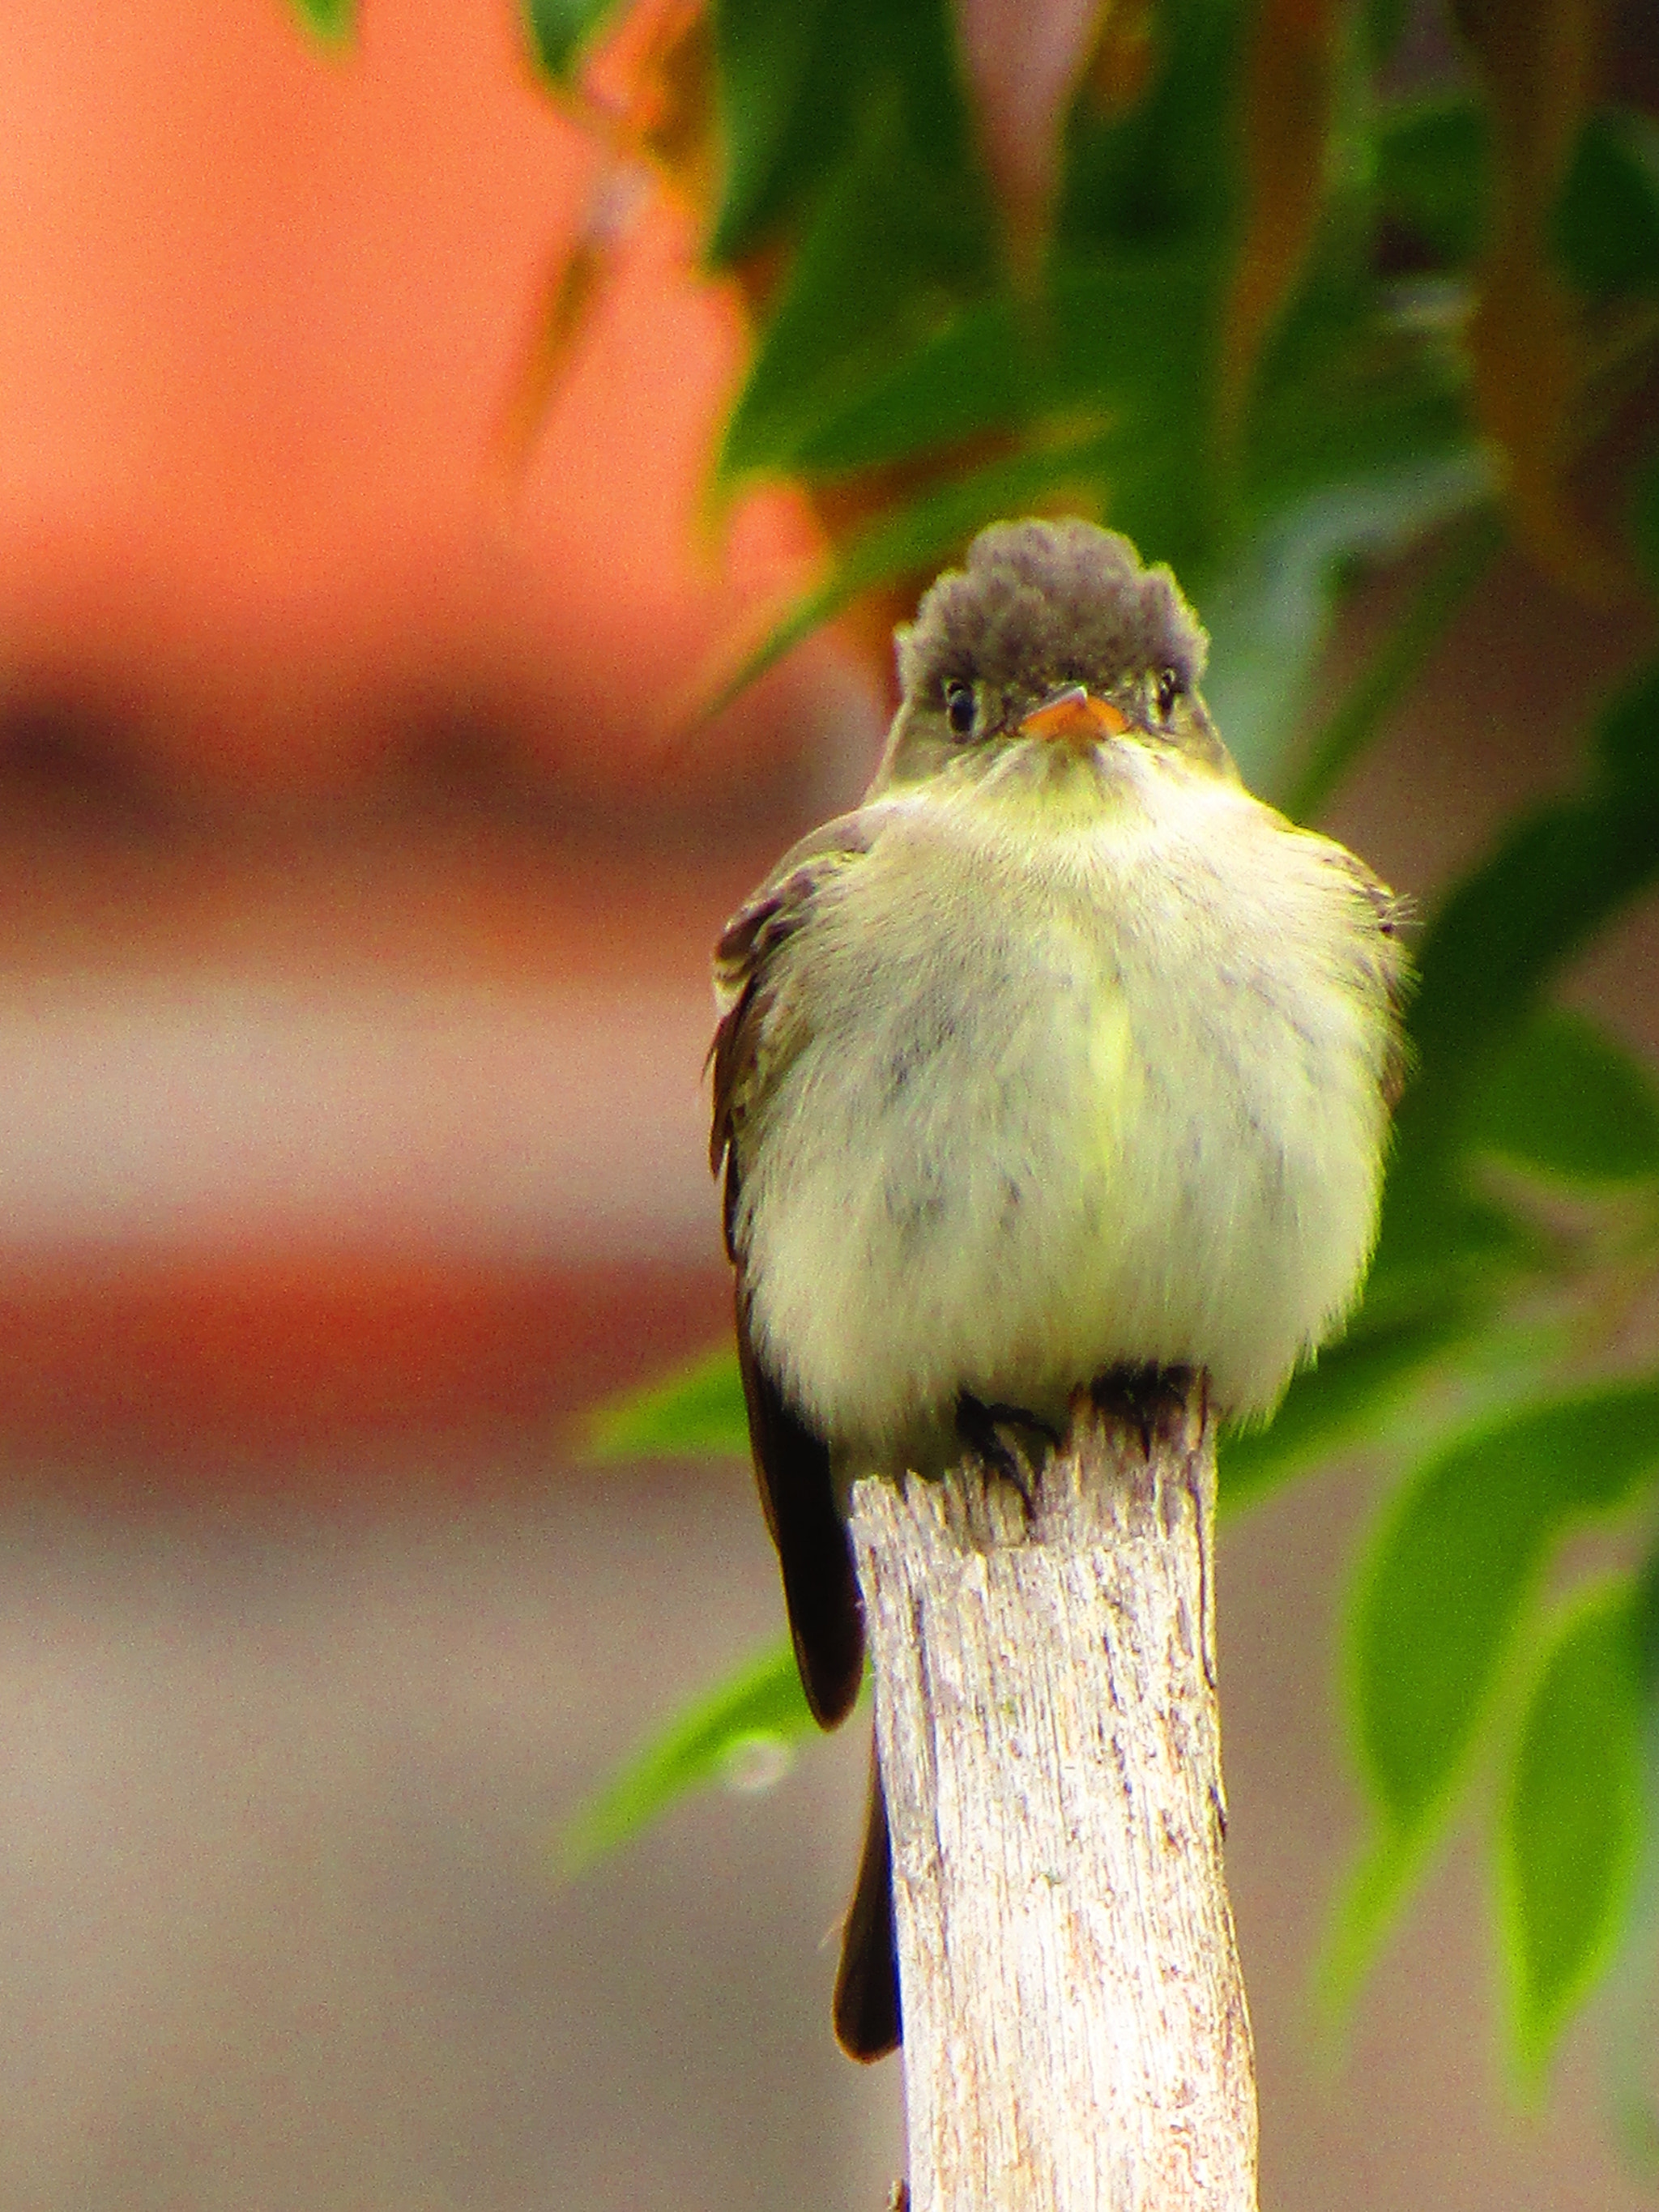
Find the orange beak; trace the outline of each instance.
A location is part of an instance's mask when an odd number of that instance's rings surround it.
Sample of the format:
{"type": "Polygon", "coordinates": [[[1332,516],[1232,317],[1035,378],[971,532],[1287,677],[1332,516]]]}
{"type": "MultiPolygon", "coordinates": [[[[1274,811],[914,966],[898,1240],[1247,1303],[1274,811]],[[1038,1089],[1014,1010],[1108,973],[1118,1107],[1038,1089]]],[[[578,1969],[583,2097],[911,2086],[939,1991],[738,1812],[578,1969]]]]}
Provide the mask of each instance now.
{"type": "Polygon", "coordinates": [[[1083,684],[1073,684],[1053,694],[1018,724],[1018,734],[1024,738],[1066,741],[1080,750],[1104,738],[1121,736],[1129,726],[1127,716],[1113,703],[1093,697],[1083,684]]]}

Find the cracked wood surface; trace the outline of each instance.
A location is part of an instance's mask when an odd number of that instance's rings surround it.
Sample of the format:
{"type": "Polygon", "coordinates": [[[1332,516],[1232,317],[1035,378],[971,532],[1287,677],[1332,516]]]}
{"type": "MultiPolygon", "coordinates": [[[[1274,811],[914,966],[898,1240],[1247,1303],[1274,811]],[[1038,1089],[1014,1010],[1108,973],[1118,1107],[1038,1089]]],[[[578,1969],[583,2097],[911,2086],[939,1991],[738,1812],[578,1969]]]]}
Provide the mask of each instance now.
{"type": "Polygon", "coordinates": [[[941,1481],[866,1480],[854,1487],[851,1515],[875,1671],[878,1741],[891,1827],[902,2000],[911,2205],[924,2212],[1255,2212],[1256,2119],[1252,2040],[1222,1867],[1224,1825],[1213,1633],[1214,1446],[1200,1389],[1146,1434],[1078,1398],[1068,1434],[1033,1482],[1029,1509],[1016,1488],[970,1460],[941,1481]]]}

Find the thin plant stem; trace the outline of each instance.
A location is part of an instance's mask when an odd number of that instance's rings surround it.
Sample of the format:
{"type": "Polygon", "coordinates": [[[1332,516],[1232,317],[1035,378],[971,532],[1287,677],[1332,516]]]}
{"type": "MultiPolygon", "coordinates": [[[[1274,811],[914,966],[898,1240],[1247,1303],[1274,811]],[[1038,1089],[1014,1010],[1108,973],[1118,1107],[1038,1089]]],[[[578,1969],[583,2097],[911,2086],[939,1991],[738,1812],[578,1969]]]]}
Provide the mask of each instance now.
{"type": "Polygon", "coordinates": [[[1283,805],[1295,821],[1314,819],[1399,702],[1408,693],[1455,614],[1504,543],[1504,529],[1497,509],[1484,506],[1458,528],[1415,596],[1313,739],[1283,805]]]}

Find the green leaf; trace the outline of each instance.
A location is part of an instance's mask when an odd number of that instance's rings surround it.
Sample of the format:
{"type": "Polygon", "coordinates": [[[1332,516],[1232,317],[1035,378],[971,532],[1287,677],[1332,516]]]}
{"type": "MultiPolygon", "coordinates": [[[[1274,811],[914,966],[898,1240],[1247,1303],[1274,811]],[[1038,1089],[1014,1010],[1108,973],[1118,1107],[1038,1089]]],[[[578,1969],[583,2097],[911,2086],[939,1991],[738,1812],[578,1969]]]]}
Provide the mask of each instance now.
{"type": "Polygon", "coordinates": [[[1636,1577],[1633,1611],[1640,1698],[1638,1769],[1641,1836],[1632,1899],[1609,1969],[1603,2041],[1608,2112],[1626,2163],[1633,2174],[1650,2185],[1659,2179],[1659,2104],[1656,2104],[1650,2063],[1654,1963],[1659,1959],[1659,1552],[1650,1549],[1636,1577]]]}
{"type": "Polygon", "coordinates": [[[1411,1483],[1385,1523],[1364,1575],[1352,1615],[1352,1678],[1355,1733],[1373,1796],[1386,1829],[1399,1835],[1437,1820],[1460,1775],[1551,1544],[1572,1520],[1623,1504],[1659,1465],[1659,1382],[1609,1384],[1504,1417],[1435,1455],[1411,1483]]]}
{"type": "Polygon", "coordinates": [[[1427,1832],[1419,1831],[1402,1836],[1382,1836],[1360,1858],[1340,1895],[1323,1941],[1316,1968],[1316,1995],[1331,2026],[1338,2027],[1373,1960],[1381,1935],[1395,1918],[1419,1875],[1432,1838],[1427,1832]]]}
{"type": "Polygon", "coordinates": [[[769,1779],[783,1769],[791,1746],[816,1728],[800,1686],[793,1650],[786,1644],[765,1655],[702,1699],[649,1742],[576,1812],[557,1838],[557,1859],[566,1876],[579,1873],[653,1820],[678,1797],[724,1777],[750,1788],[756,1758],[769,1779]]]}
{"type": "Polygon", "coordinates": [[[1437,1812],[1458,1777],[1549,1546],[1569,1521],[1622,1504],[1659,1463],[1659,1382],[1617,1382],[1504,1417],[1452,1445],[1422,1467],[1381,1533],[1354,1607],[1354,1722],[1376,1804],[1389,1828],[1416,1828],[1437,1812]]]}
{"type": "Polygon", "coordinates": [[[1474,259],[1481,242],[1489,162],[1487,120],[1482,104],[1467,94],[1455,94],[1399,102],[1385,107],[1378,118],[1376,146],[1377,203],[1386,225],[1403,243],[1424,250],[1438,264],[1463,267],[1474,259]]]}
{"type": "Polygon", "coordinates": [[[1279,506],[1308,489],[1374,469],[1382,462],[1419,463],[1449,446],[1469,443],[1468,370],[1460,340],[1469,307],[1467,283],[1453,275],[1403,283],[1377,276],[1376,204],[1364,191],[1351,185],[1328,204],[1316,240],[1258,368],[1245,457],[1245,491],[1256,507],[1279,506]]]}
{"type": "Polygon", "coordinates": [[[1597,751],[1607,780],[1606,802],[1608,811],[1616,815],[1630,810],[1635,817],[1632,852],[1638,860],[1650,850],[1645,840],[1655,840],[1656,822],[1659,820],[1659,659],[1639,672],[1598,720],[1595,732],[1597,751]]]}
{"type": "Polygon", "coordinates": [[[834,149],[840,130],[845,130],[845,85],[836,71],[812,66],[822,42],[827,0],[714,0],[718,95],[724,163],[721,193],[708,248],[709,261],[721,266],[739,257],[767,226],[792,185],[797,189],[834,149]]]}
{"type": "MultiPolygon", "coordinates": [[[[1327,322],[1310,314],[1290,317],[1258,375],[1243,459],[1243,495],[1245,522],[1257,527],[1267,518],[1348,487],[1409,485],[1431,470],[1458,467],[1471,483],[1463,503],[1490,495],[1493,477],[1470,425],[1466,380],[1449,339],[1462,302],[1461,287],[1452,292],[1440,310],[1418,325],[1361,301],[1336,306],[1327,322]]],[[[1432,502],[1426,525],[1444,520],[1458,506],[1432,502]]],[[[1395,526],[1380,550],[1397,550],[1410,537],[1395,526]]],[[[1359,550],[1376,550],[1376,531],[1359,550]]]]}
{"type": "Polygon", "coordinates": [[[1376,1540],[1350,1615],[1349,1679],[1353,1729],[1380,1822],[1338,1905],[1321,1971],[1327,2001],[1340,2007],[1351,1994],[1440,1832],[1553,1544],[1573,1521],[1625,1504],[1659,1465],[1659,1383],[1612,1384],[1499,1419],[1431,1456],[1405,1490],[1376,1540]]]}
{"type": "Polygon", "coordinates": [[[1340,580],[1356,559],[1394,558],[1422,537],[1491,498],[1493,487],[1492,458],[1472,432],[1466,368],[1456,339],[1461,294],[1443,283],[1433,313],[1419,296],[1404,303],[1370,268],[1370,209],[1352,191],[1332,204],[1315,252],[1256,368],[1232,491],[1225,572],[1207,583],[1201,605],[1214,645],[1207,696],[1248,782],[1271,789],[1301,714],[1317,657],[1328,636],[1340,580]]]}
{"type": "Polygon", "coordinates": [[[743,1389],[734,1352],[724,1347],[704,1354],[678,1372],[629,1395],[590,1416],[589,1449],[592,1456],[605,1461],[718,1455],[748,1455],[749,1435],[743,1389]]]}
{"type": "Polygon", "coordinates": [[[1231,1432],[1223,1438],[1218,1455],[1218,1504],[1224,1513],[1254,1503],[1271,1488],[1364,1430],[1373,1430],[1387,1407],[1401,1397],[1426,1365],[1463,1340],[1482,1316],[1478,1304],[1446,1303],[1370,1328],[1360,1326],[1296,1377],[1276,1414],[1264,1429],[1231,1432]]]}
{"type": "Polygon", "coordinates": [[[1409,0],[1364,0],[1362,19],[1367,48],[1374,66],[1385,63],[1398,46],[1410,21],[1412,10],[1409,0]]]}
{"type": "Polygon", "coordinates": [[[1097,112],[1085,80],[1071,116],[1056,233],[1063,246],[1086,251],[1212,242],[1227,235],[1235,216],[1240,179],[1233,155],[1238,61],[1244,13],[1233,0],[1163,0],[1152,16],[1155,59],[1146,93],[1128,112],[1104,118],[1097,112]]]}
{"type": "Polygon", "coordinates": [[[1595,297],[1659,292],[1659,123],[1635,109],[1620,109],[1593,116],[1581,134],[1556,210],[1556,246],[1573,281],[1595,297]]]}
{"type": "Polygon", "coordinates": [[[1224,572],[1204,592],[1201,610],[1212,638],[1212,670],[1206,681],[1206,697],[1248,784],[1272,788],[1295,730],[1318,653],[1328,636],[1339,580],[1345,564],[1358,553],[1395,555],[1437,525],[1479,504],[1490,492],[1490,470],[1485,457],[1467,443],[1446,452],[1379,464],[1370,475],[1358,472],[1310,494],[1288,510],[1263,519],[1224,572]]]}
{"type": "Polygon", "coordinates": [[[1394,1322],[1453,1301],[1468,1303],[1488,1313],[1514,1296],[1520,1283],[1547,1271],[1561,1259],[1560,1245],[1534,1217],[1511,1208],[1497,1190],[1456,1188],[1447,1189],[1439,1207],[1422,1222],[1411,1239],[1388,1239],[1389,1196],[1385,1188],[1382,1237],[1366,1281],[1362,1314],[1368,1326],[1394,1322]]]}
{"type": "Polygon", "coordinates": [[[1084,407],[1122,424],[1125,436],[1152,435],[1174,461],[1170,430],[1176,421],[1189,442],[1194,409],[1203,404],[1203,342],[1220,269],[1214,254],[1127,252],[1100,262],[1057,263],[1043,299],[1024,300],[1005,291],[966,307],[908,352],[882,357],[873,374],[835,409],[799,423],[793,444],[774,456],[779,464],[827,476],[905,459],[994,431],[1013,430],[1045,417],[1084,407]]]}
{"type": "Polygon", "coordinates": [[[1047,394],[1061,382],[1044,327],[1006,295],[969,306],[908,352],[872,356],[870,374],[814,416],[802,412],[781,434],[776,433],[771,463],[826,478],[939,451],[988,432],[1015,428],[1042,412],[1047,394]]]}
{"type": "Polygon", "coordinates": [[[750,471],[787,468],[812,430],[848,407],[884,374],[895,356],[910,350],[944,325],[963,297],[989,289],[995,275],[988,202],[970,178],[933,165],[907,133],[904,115],[896,98],[872,98],[848,158],[827,183],[758,344],[722,441],[716,477],[724,483],[750,471]]]}
{"type": "Polygon", "coordinates": [[[1469,1131],[1470,1143],[1534,1171],[1574,1182],[1617,1182],[1659,1175],[1659,1090],[1647,1067],[1595,1023],[1582,1014],[1551,1006],[1533,1018],[1499,1063],[1488,1086],[1475,1105],[1469,1131]]]}
{"type": "Polygon", "coordinates": [[[1419,1064],[1400,1110],[1378,1256],[1379,1269],[1413,1264],[1413,1254],[1438,1248],[1446,1207],[1459,1203],[1459,1173],[1472,1115],[1553,978],[1618,910],[1659,875],[1659,662],[1654,663],[1601,718],[1596,728],[1596,757],[1582,792],[1538,810],[1509,829],[1492,854],[1456,886],[1441,908],[1421,945],[1410,1027],[1419,1064]]]}
{"type": "Polygon", "coordinates": [[[1112,465],[1123,457],[1116,433],[1091,427],[1071,441],[1042,445],[947,480],[934,489],[894,510],[850,542],[822,583],[792,607],[702,711],[712,715],[820,625],[831,619],[862,592],[903,577],[930,574],[963,548],[979,527],[1002,516],[1021,514],[1061,495],[1079,512],[1098,511],[1112,465]]]}
{"type": "Polygon", "coordinates": [[[556,80],[568,80],[590,40],[616,5],[617,0],[522,0],[524,16],[534,57],[540,68],[556,80]]]}
{"type": "Polygon", "coordinates": [[[1381,641],[1336,706],[1312,736],[1282,804],[1294,820],[1312,822],[1397,705],[1408,695],[1453,617],[1487,568],[1504,539],[1501,521],[1491,507],[1480,507],[1454,532],[1409,604],[1381,641]]]}
{"type": "Polygon", "coordinates": [[[721,475],[770,468],[824,478],[954,451],[992,434],[1031,441],[1043,423],[1091,421],[1119,441],[1100,468],[1103,518],[1179,571],[1216,635],[1211,701],[1248,775],[1261,782],[1286,742],[1329,619],[1340,570],[1358,552],[1395,551],[1490,492],[1490,461],[1470,435],[1455,316],[1407,312],[1370,276],[1366,234],[1349,208],[1330,222],[1312,275],[1271,349],[1248,441],[1243,534],[1218,570],[1213,474],[1206,458],[1216,338],[1228,265],[1217,210],[1231,204],[1231,166],[1195,125],[1210,102],[1229,132],[1237,11],[1213,0],[1176,0],[1159,15],[1160,62],[1151,92],[1132,114],[1073,139],[1095,165],[1036,299],[982,286],[989,266],[981,237],[951,264],[915,179],[895,193],[905,160],[872,140],[831,180],[726,432],[721,475]]]}
{"type": "Polygon", "coordinates": [[[741,258],[780,225],[799,230],[812,217],[825,180],[841,173],[878,113],[884,118],[896,169],[890,178],[871,179],[871,190],[897,198],[908,179],[924,199],[946,204],[983,225],[988,248],[989,212],[959,74],[952,10],[944,0],[717,0],[715,27],[718,95],[726,159],[708,249],[710,262],[722,266],[741,258]]]}
{"type": "Polygon", "coordinates": [[[305,29],[325,44],[337,48],[346,46],[354,40],[356,28],[356,0],[292,0],[305,29]]]}
{"type": "Polygon", "coordinates": [[[1555,1628],[1531,1692],[1503,1811],[1499,1866],[1515,2042],[1525,2074],[1535,2079],[1549,2057],[1564,2021],[1609,1959],[1629,1900],[1638,1858],[1641,1704],[1633,1587],[1622,1577],[1582,1596],[1555,1628]]]}

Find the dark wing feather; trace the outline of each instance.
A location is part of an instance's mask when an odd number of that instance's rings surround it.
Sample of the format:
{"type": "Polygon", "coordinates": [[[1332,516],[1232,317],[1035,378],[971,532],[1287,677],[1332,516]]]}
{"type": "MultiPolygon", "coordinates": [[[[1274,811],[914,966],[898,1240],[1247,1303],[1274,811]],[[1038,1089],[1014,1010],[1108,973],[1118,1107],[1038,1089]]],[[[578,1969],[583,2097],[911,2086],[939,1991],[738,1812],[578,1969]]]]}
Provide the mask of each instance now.
{"type": "Polygon", "coordinates": [[[713,1078],[712,1170],[725,1169],[724,1214],[726,1249],[738,1270],[736,1308],[738,1347],[758,1488],[780,1559],[796,1655],[807,1699],[820,1724],[830,1728],[844,1717],[856,1698],[862,1670],[863,1626],[852,1547],[837,1504],[828,1446],[787,1404],[781,1385],[759,1357],[750,1323],[750,1297],[737,1234],[745,1121],[800,1030],[801,1011],[781,1004],[780,951],[808,920],[817,894],[829,875],[857,860],[871,842],[867,817],[853,816],[829,823],[796,848],[728,926],[715,950],[715,978],[723,1012],[710,1053],[713,1078]]]}

